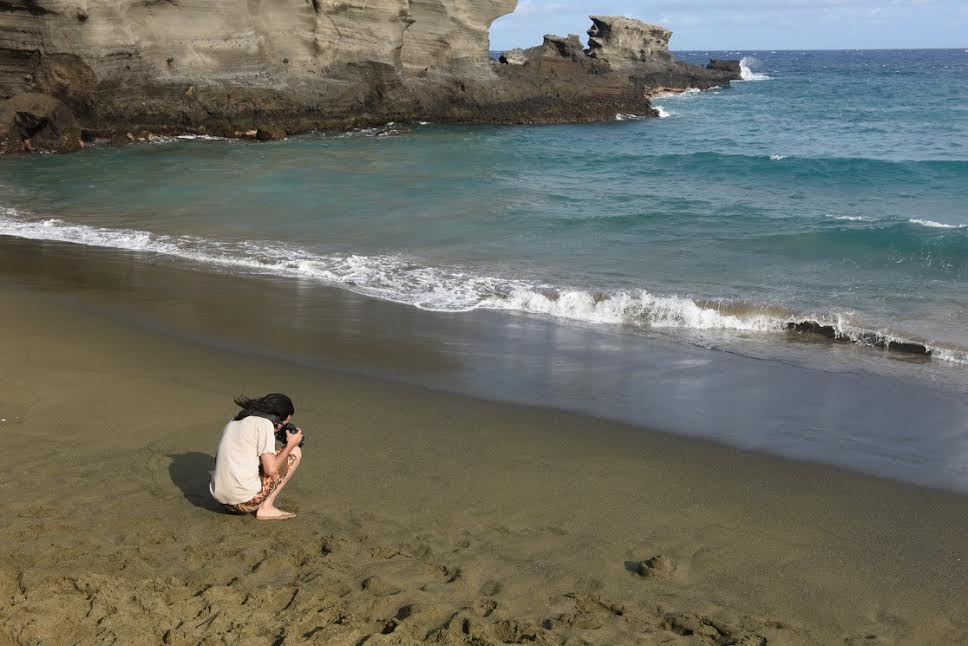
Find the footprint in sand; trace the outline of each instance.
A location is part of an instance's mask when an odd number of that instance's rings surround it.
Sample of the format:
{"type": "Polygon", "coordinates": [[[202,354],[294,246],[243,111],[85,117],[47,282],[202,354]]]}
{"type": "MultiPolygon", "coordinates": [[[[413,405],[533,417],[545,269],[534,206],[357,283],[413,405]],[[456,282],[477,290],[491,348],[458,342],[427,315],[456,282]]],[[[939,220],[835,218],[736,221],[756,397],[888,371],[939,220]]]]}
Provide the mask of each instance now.
{"type": "Polygon", "coordinates": [[[474,605],[474,609],[475,613],[482,617],[489,617],[497,607],[497,603],[495,600],[487,598],[477,599],[474,605]]]}
{"type": "Polygon", "coordinates": [[[458,567],[453,568],[443,565],[438,564],[436,565],[431,565],[430,569],[433,574],[438,577],[441,582],[446,583],[453,583],[462,576],[462,570],[458,567]]]}

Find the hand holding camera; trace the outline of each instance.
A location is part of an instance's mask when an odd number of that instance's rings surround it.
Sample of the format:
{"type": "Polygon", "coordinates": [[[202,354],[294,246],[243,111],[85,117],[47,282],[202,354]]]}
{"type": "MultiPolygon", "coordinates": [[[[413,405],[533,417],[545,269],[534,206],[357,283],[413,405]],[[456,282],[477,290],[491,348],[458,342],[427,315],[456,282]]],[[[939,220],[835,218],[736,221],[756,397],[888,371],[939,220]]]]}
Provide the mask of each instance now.
{"type": "Polygon", "coordinates": [[[305,442],[302,431],[292,423],[288,423],[279,427],[275,434],[276,440],[284,445],[291,446],[297,446],[302,447],[305,442]]]}

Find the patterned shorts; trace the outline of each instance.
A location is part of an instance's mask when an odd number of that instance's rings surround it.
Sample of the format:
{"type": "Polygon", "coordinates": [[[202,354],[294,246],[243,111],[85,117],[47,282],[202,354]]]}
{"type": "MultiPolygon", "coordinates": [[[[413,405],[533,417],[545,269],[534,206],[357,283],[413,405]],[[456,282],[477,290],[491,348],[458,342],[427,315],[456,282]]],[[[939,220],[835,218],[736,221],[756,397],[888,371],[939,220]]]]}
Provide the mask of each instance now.
{"type": "Polygon", "coordinates": [[[272,476],[265,474],[261,465],[259,469],[262,485],[261,491],[250,500],[246,502],[235,504],[225,504],[224,507],[229,513],[240,514],[245,514],[255,512],[265,500],[276,488],[292,467],[297,459],[295,455],[289,454],[286,464],[282,465],[276,475],[272,476]]]}

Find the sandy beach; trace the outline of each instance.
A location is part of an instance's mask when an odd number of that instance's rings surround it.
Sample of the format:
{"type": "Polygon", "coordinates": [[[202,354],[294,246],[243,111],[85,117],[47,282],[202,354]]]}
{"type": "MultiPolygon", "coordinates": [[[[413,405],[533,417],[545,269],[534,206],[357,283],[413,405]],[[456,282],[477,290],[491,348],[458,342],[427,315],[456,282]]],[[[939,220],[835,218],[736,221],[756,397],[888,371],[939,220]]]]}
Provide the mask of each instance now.
{"type": "Polygon", "coordinates": [[[308,366],[172,335],[106,314],[86,301],[83,290],[56,290],[8,272],[0,287],[0,441],[3,525],[0,536],[0,644],[116,643],[403,644],[423,642],[461,644],[951,644],[968,642],[968,497],[555,411],[499,404],[308,366]],[[293,522],[269,523],[223,514],[207,494],[208,474],[221,427],[234,413],[232,396],[272,390],[291,393],[307,438],[304,465],[278,504],[299,514],[293,522]]]}

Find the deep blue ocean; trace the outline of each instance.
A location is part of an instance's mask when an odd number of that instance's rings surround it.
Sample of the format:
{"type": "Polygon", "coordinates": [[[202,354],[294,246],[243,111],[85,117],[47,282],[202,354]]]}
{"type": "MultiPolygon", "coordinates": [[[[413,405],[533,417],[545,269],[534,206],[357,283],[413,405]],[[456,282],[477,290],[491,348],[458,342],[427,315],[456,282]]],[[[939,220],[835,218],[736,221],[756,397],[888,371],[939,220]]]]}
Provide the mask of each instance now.
{"type": "Polygon", "coordinates": [[[309,135],[267,144],[185,137],[120,148],[97,145],[75,155],[0,159],[0,234],[115,248],[213,271],[273,274],[284,280],[317,282],[429,310],[460,312],[482,308],[554,318],[566,325],[587,325],[629,333],[661,334],[694,345],[822,363],[809,336],[787,332],[788,324],[812,320],[834,331],[842,347],[835,360],[933,377],[936,370],[965,385],[968,339],[968,50],[680,52],[678,57],[701,64],[711,57],[743,58],[746,79],[726,88],[655,98],[662,119],[617,114],[614,122],[591,125],[522,127],[398,124],[350,133],[309,135]],[[914,341],[930,349],[931,358],[904,357],[880,347],[891,341],[914,341]]]}

